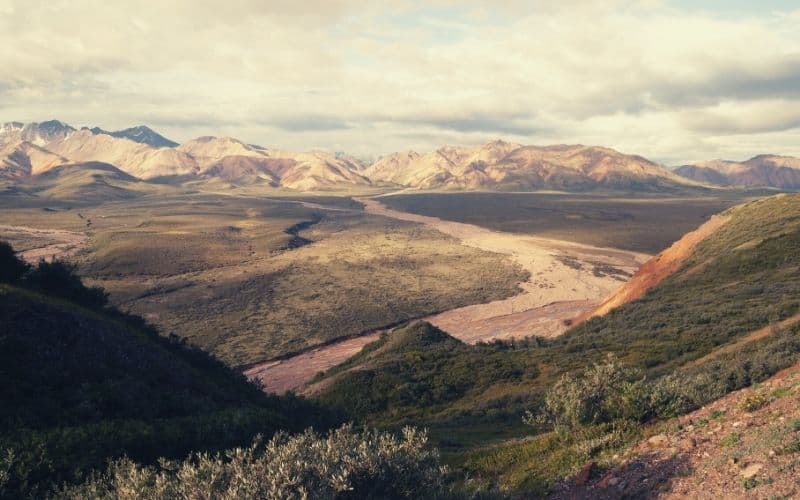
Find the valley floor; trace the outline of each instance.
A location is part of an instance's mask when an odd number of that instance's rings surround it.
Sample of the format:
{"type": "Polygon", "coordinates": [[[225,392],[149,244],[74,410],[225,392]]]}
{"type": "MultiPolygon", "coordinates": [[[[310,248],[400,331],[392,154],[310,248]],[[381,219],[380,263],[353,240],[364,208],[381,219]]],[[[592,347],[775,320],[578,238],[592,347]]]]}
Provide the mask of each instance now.
{"type": "MultiPolygon", "coordinates": [[[[567,322],[592,308],[630,277],[650,255],[641,253],[497,231],[473,225],[390,209],[373,198],[359,198],[367,213],[418,224],[458,239],[463,245],[508,256],[530,274],[530,279],[520,284],[522,292],[510,298],[457,308],[422,318],[463,341],[469,343],[531,336],[554,337],[567,329],[567,322]]],[[[287,359],[273,360],[252,366],[244,372],[248,377],[260,380],[266,391],[280,392],[299,388],[316,374],[340,363],[358,352],[368,343],[377,339],[381,331],[375,331],[359,337],[346,339],[307,351],[287,359]]]]}

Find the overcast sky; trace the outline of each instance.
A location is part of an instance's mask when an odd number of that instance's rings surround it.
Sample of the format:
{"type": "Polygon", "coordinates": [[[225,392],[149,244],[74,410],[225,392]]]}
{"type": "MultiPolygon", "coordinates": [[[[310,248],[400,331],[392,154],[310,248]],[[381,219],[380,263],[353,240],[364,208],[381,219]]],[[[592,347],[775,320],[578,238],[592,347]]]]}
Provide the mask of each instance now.
{"type": "Polygon", "coordinates": [[[670,164],[705,158],[743,159],[761,152],[800,155],[800,1],[581,0],[485,2],[428,1],[204,0],[119,1],[111,0],[0,0],[0,121],[41,121],[55,117],[72,124],[116,129],[144,123],[180,142],[201,135],[228,135],[272,148],[344,150],[364,157],[404,149],[428,150],[443,144],[478,144],[497,137],[529,144],[576,143],[605,145],[670,164]]]}

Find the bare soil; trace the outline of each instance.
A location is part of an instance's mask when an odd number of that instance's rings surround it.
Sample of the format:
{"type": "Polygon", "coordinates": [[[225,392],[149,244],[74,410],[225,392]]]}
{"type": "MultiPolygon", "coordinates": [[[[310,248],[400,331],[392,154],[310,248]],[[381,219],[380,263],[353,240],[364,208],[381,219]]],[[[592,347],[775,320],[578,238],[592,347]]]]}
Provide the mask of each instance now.
{"type": "Polygon", "coordinates": [[[14,240],[18,239],[39,242],[31,247],[19,252],[19,256],[27,262],[34,264],[43,259],[49,262],[58,259],[64,259],[76,254],[85,247],[88,237],[85,233],[54,229],[41,229],[23,226],[0,225],[0,233],[6,238],[14,240]]]}

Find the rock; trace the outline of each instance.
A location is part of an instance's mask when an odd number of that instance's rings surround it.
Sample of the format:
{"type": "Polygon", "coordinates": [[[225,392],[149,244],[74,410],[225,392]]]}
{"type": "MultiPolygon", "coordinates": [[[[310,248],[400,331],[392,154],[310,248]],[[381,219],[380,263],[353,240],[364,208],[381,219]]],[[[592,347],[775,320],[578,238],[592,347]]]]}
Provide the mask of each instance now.
{"type": "Polygon", "coordinates": [[[605,489],[612,486],[616,485],[619,481],[619,479],[611,474],[608,474],[602,478],[597,482],[596,487],[600,489],[605,489]]]}
{"type": "Polygon", "coordinates": [[[589,462],[585,464],[575,478],[575,483],[579,486],[586,485],[589,481],[592,472],[597,463],[594,462],[589,462]]]}
{"type": "Polygon", "coordinates": [[[738,422],[734,422],[732,425],[734,428],[742,426],[744,424],[740,421],[736,421],[738,422]]]}
{"type": "Polygon", "coordinates": [[[740,475],[745,479],[750,479],[756,476],[763,468],[763,464],[755,463],[749,465],[740,471],[740,475]]]}
{"type": "Polygon", "coordinates": [[[658,434],[649,438],[647,442],[650,447],[657,448],[661,448],[665,447],[669,445],[669,439],[666,435],[662,434],[658,434]]]}

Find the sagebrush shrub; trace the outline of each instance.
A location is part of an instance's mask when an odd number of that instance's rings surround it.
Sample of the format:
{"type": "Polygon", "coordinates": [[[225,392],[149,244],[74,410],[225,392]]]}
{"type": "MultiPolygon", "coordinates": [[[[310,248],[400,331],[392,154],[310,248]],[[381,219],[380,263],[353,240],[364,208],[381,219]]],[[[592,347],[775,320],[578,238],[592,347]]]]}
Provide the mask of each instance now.
{"type": "Polygon", "coordinates": [[[653,383],[646,380],[641,371],[622,364],[613,356],[609,356],[605,363],[595,364],[581,373],[564,375],[546,392],[543,411],[535,417],[530,412],[527,418],[529,423],[535,422],[551,426],[560,431],[571,431],[582,426],[601,424],[618,420],[642,421],[667,412],[679,404],[680,396],[673,390],[675,384],[671,379],[653,383]]]}
{"type": "Polygon", "coordinates": [[[384,432],[372,431],[356,432],[348,424],[323,437],[310,430],[295,436],[280,433],[264,444],[257,440],[250,447],[233,449],[221,455],[197,454],[182,462],[161,461],[158,467],[143,467],[127,459],[114,461],[105,473],[96,475],[81,485],[63,488],[56,497],[67,499],[118,499],[122,500],[167,499],[332,499],[355,498],[432,498],[443,496],[445,469],[440,463],[438,451],[428,446],[426,433],[409,427],[404,428],[400,437],[384,432]]]}
{"type": "Polygon", "coordinates": [[[765,406],[769,401],[769,397],[762,392],[754,391],[743,396],[740,400],[738,405],[741,410],[749,412],[753,412],[765,406]]]}

